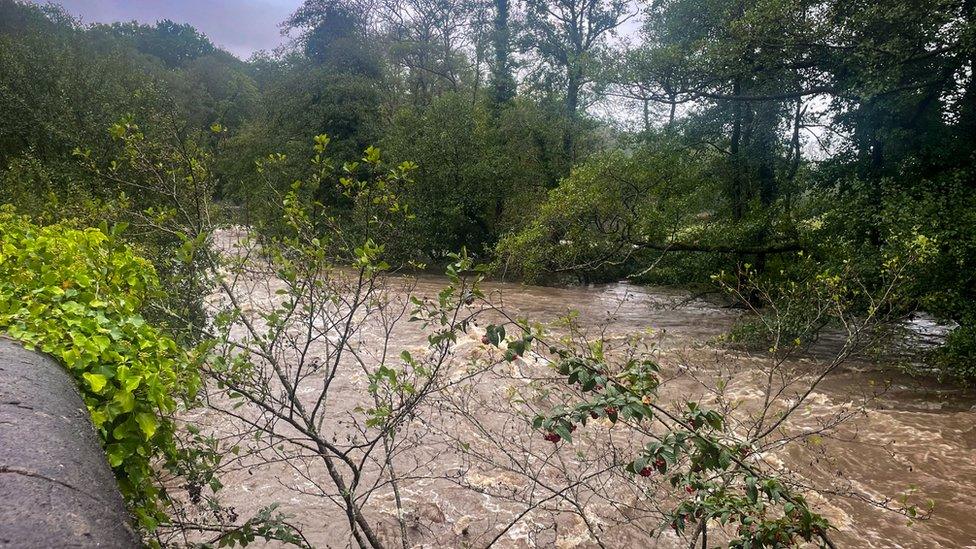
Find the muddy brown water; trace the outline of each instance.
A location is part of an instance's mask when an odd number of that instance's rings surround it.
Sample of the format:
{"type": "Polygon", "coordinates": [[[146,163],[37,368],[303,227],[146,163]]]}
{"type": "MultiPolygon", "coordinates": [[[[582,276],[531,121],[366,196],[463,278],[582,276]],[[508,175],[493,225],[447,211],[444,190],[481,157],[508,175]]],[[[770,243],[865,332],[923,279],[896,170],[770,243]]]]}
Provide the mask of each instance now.
{"type": "MultiPolygon", "coordinates": [[[[816,486],[837,488],[838,493],[810,494],[810,502],[838,529],[832,536],[839,547],[976,547],[976,396],[962,389],[902,375],[881,364],[861,360],[848,363],[824,380],[797,413],[797,423],[814,425],[865,402],[863,411],[844,422],[829,440],[796,444],[771,456],[768,461],[804,471],[801,477],[816,486]],[[931,499],[935,511],[925,520],[915,521],[877,505],[882,501],[894,506],[903,493],[922,505],[931,499]]],[[[546,323],[577,310],[584,326],[603,326],[611,337],[653,330],[675,394],[696,384],[681,372],[692,361],[701,372],[712,364],[736,363],[732,392],[745,400],[757,397],[753,382],[759,379],[767,358],[734,352],[712,344],[742,313],[673,289],[617,284],[558,288],[491,282],[484,287],[505,311],[546,323]]],[[[402,497],[411,529],[410,545],[421,547],[481,547],[491,538],[492,527],[519,514],[519,503],[471,490],[480,483],[495,486],[505,483],[504,473],[467,470],[464,484],[421,478],[404,481],[402,497]]],[[[329,501],[293,489],[306,481],[289,468],[276,464],[241,468],[228,475],[222,498],[243,516],[275,501],[300,524],[310,541],[320,547],[345,547],[350,544],[341,516],[329,501]]],[[[577,520],[551,517],[535,511],[511,528],[495,545],[501,547],[592,547],[596,544],[577,520]],[[558,522],[562,529],[546,531],[546,520],[558,522]]],[[[603,541],[609,547],[687,546],[687,542],[667,535],[646,538],[631,532],[607,536],[603,541]]],[[[440,472],[458,467],[447,445],[433,440],[420,452],[436,458],[440,472]]],[[[447,282],[438,276],[419,277],[416,292],[434,296],[447,282]]],[[[401,348],[422,347],[423,335],[412,328],[396,335],[401,348]]],[[[392,494],[380,492],[374,501],[389,524],[392,516],[392,494]]],[[[347,380],[343,390],[362,391],[362,380],[347,380]]],[[[378,528],[387,540],[397,537],[392,524],[378,528]]],[[[194,418],[204,423],[207,412],[197,412],[194,418]]],[[[815,358],[796,358],[798,363],[815,358]]]]}

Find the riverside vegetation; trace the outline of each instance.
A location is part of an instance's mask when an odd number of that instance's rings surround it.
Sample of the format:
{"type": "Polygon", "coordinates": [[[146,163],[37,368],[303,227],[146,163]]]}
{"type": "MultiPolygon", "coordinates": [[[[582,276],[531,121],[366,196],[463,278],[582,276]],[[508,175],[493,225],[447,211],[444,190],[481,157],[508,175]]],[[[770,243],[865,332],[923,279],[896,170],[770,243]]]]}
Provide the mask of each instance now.
{"type": "Polygon", "coordinates": [[[897,352],[899,369],[965,387],[976,380],[976,81],[976,3],[968,0],[853,2],[840,0],[686,1],[558,0],[306,0],[281,27],[291,40],[280,49],[237,60],[191,26],[174,22],[83,24],[55,5],[0,1],[0,330],[56,358],[74,375],[145,542],[154,546],[225,546],[265,540],[311,547],[311,521],[334,530],[330,542],[373,548],[431,543],[434,527],[419,528],[411,493],[464,489],[517,508],[495,523],[463,527],[450,542],[478,546],[512,543],[516,529],[537,546],[554,544],[571,529],[582,543],[751,547],[834,546],[837,536],[852,540],[817,504],[845,497],[913,522],[931,518],[938,505],[907,487],[897,494],[833,486],[807,475],[817,467],[783,457],[823,444],[869,408],[869,397],[811,425],[803,417],[821,386],[850,363],[897,352]],[[669,365],[667,353],[647,331],[621,335],[573,312],[547,323],[511,311],[491,278],[555,284],[610,282],[681,285],[745,311],[717,344],[751,352],[750,395],[736,394],[736,365],[669,365]],[[269,498],[244,516],[221,498],[225,484],[242,472],[269,469],[290,494],[323,502],[316,518],[269,498]],[[904,322],[924,311],[948,329],[938,346],[905,346],[904,322]],[[420,290],[424,269],[447,273],[436,293],[420,290]],[[515,480],[485,484],[477,479],[499,470],[515,480]]]}

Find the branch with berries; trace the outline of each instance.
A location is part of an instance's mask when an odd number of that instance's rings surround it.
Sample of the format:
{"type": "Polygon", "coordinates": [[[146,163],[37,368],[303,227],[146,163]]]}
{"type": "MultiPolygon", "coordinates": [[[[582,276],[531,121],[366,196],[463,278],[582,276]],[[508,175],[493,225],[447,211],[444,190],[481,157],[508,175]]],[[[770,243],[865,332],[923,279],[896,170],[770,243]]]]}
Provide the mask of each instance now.
{"type": "MultiPolygon", "coordinates": [[[[759,546],[786,547],[800,540],[818,542],[821,547],[834,547],[827,535],[829,525],[825,518],[813,512],[803,497],[793,493],[779,480],[761,472],[745,461],[752,454],[752,446],[727,433],[725,418],[718,411],[706,409],[696,402],[687,402],[682,412],[672,412],[656,403],[660,369],[654,361],[631,358],[617,369],[611,369],[602,357],[582,357],[570,352],[550,347],[554,368],[573,386],[579,389],[583,397],[575,405],[554,407],[545,415],[535,415],[532,427],[543,432],[543,438],[554,444],[571,443],[576,430],[595,420],[605,419],[612,426],[624,422],[653,438],[625,468],[626,472],[644,478],[662,475],[681,498],[665,520],[676,533],[685,533],[691,528],[695,540],[703,536],[708,522],[714,521],[723,526],[739,524],[730,533],[729,547],[742,548],[759,546]],[[649,430],[651,423],[664,426],[664,433],[649,430]]],[[[489,325],[485,338],[488,344],[498,346],[507,343],[503,329],[489,325]]]]}

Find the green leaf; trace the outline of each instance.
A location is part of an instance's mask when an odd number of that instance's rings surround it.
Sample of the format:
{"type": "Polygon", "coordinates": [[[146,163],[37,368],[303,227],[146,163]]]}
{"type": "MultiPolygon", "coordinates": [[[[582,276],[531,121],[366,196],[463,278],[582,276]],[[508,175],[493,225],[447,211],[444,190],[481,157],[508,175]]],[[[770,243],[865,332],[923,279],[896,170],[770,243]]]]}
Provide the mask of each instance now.
{"type": "Polygon", "coordinates": [[[154,415],[149,413],[140,413],[135,415],[135,418],[147,441],[150,440],[157,430],[158,424],[154,415]]]}
{"type": "Polygon", "coordinates": [[[84,373],[83,378],[88,382],[89,386],[93,392],[97,393],[101,392],[107,383],[107,379],[104,375],[98,374],[88,373],[84,373]]]}

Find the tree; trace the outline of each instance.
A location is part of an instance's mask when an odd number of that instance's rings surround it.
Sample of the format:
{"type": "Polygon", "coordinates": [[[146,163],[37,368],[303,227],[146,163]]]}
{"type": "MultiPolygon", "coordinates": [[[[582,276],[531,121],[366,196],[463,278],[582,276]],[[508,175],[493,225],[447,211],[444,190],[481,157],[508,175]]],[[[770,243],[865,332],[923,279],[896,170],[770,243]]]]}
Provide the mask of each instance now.
{"type": "Polygon", "coordinates": [[[536,55],[538,77],[553,78],[561,84],[564,100],[565,114],[571,123],[564,136],[564,152],[571,160],[576,158],[575,137],[585,88],[592,80],[596,65],[608,47],[608,37],[631,16],[626,0],[560,0],[553,2],[538,0],[527,0],[523,37],[526,47],[536,55]]]}
{"type": "Polygon", "coordinates": [[[298,38],[306,58],[316,64],[324,65],[336,72],[372,79],[379,79],[382,75],[381,61],[379,56],[368,47],[368,13],[362,13],[355,4],[340,2],[324,2],[308,1],[282,24],[286,32],[298,31],[298,38]]]}
{"type": "Polygon", "coordinates": [[[494,52],[494,62],[491,68],[491,82],[492,90],[491,97],[494,104],[498,106],[505,105],[515,97],[516,91],[516,85],[512,71],[512,53],[511,49],[512,41],[510,26],[510,0],[494,0],[494,12],[492,41],[494,52]]]}
{"type": "Polygon", "coordinates": [[[649,132],[656,126],[661,126],[651,118],[662,116],[666,119],[665,125],[670,128],[676,124],[678,106],[686,102],[689,83],[681,56],[674,47],[657,47],[644,43],[639,46],[627,49],[621,59],[612,68],[607,90],[602,93],[609,96],[638,102],[641,110],[643,132],[649,132]],[[663,107],[666,113],[662,115],[657,111],[663,107]]]}
{"type": "Polygon", "coordinates": [[[387,43],[392,64],[396,67],[414,106],[427,105],[436,97],[444,93],[455,93],[465,89],[473,89],[475,98],[481,81],[483,49],[481,42],[480,29],[483,17],[487,10],[485,1],[439,0],[385,0],[378,11],[379,19],[387,43]]]}
{"type": "Polygon", "coordinates": [[[138,51],[158,59],[168,68],[179,68],[198,58],[216,53],[217,49],[207,37],[188,24],[179,24],[167,19],[159,21],[153,26],[141,24],[134,22],[92,26],[91,32],[114,36],[129,43],[138,51]]]}
{"type": "Polygon", "coordinates": [[[973,234],[972,206],[976,197],[973,166],[973,88],[972,60],[976,49],[971,39],[974,18],[972,1],[927,3],[915,2],[883,2],[870,5],[830,4],[829,20],[839,22],[834,46],[842,56],[834,77],[834,128],[848,137],[838,153],[825,162],[821,185],[850,208],[839,208],[835,228],[858,245],[857,255],[869,270],[882,269],[877,250],[889,246],[888,241],[916,228],[935,240],[939,253],[917,280],[916,294],[922,306],[959,325],[950,336],[948,347],[936,353],[934,362],[948,375],[972,379],[971,359],[976,333],[972,328],[976,315],[971,305],[976,294],[976,281],[972,278],[973,234]],[[863,213],[851,215],[853,208],[863,213]]]}

